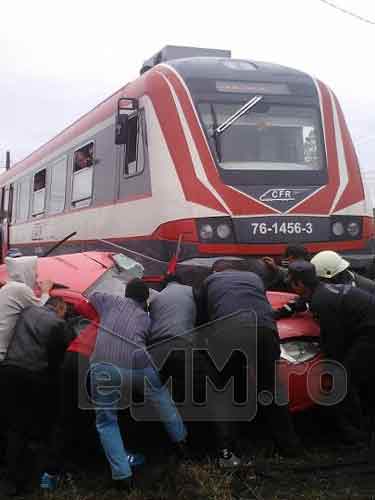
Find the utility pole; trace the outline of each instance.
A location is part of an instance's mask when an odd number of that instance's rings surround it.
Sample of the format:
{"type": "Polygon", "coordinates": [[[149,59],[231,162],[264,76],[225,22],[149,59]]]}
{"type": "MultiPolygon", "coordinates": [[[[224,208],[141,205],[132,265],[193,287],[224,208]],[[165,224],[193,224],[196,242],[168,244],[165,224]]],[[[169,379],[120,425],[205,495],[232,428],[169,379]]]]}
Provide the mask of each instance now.
{"type": "Polygon", "coordinates": [[[10,160],[10,151],[6,151],[6,159],[5,166],[6,170],[9,170],[11,165],[10,160]]]}

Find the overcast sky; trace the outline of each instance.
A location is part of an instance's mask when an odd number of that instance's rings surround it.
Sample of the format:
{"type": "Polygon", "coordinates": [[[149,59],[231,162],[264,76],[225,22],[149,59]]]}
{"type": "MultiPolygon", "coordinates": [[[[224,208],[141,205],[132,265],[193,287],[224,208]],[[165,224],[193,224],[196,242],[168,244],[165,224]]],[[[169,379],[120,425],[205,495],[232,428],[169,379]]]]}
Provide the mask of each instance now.
{"type": "MultiPolygon", "coordinates": [[[[375,25],[367,24],[337,11],[318,0],[187,0],[169,0],[128,2],[120,0],[12,0],[1,4],[0,45],[0,165],[4,165],[6,149],[11,150],[13,162],[24,157],[127,82],[137,77],[142,62],[167,44],[232,49],[232,57],[262,60],[287,65],[319,77],[333,88],[343,106],[363,167],[375,173],[375,74],[374,64],[375,25]]],[[[375,0],[332,0],[337,4],[375,21],[375,0]]]]}

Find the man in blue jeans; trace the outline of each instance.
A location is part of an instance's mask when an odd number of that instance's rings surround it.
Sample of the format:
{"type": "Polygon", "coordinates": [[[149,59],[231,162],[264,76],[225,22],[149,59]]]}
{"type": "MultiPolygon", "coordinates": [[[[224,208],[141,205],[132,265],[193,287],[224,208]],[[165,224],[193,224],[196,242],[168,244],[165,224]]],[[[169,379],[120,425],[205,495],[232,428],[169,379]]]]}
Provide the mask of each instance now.
{"type": "Polygon", "coordinates": [[[114,486],[128,490],[132,484],[132,471],[127,452],[123,443],[118,423],[118,410],[129,405],[134,391],[143,394],[145,401],[149,402],[156,410],[178,452],[182,452],[185,445],[186,429],[166,387],[163,386],[146,350],[146,345],[149,333],[150,322],[146,309],[149,292],[148,286],[140,279],[136,278],[127,284],[125,298],[98,292],[91,295],[90,300],[100,317],[100,324],[94,352],[91,358],[91,371],[92,397],[96,412],[96,425],[102,445],[111,468],[114,486]]]}

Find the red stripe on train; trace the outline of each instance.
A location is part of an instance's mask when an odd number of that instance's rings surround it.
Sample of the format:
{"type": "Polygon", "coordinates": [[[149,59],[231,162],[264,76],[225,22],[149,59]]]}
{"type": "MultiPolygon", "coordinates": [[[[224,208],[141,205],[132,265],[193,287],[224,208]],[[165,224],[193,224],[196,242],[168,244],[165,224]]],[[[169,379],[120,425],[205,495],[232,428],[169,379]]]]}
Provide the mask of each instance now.
{"type": "Polygon", "coordinates": [[[323,124],[325,135],[325,141],[327,156],[328,184],[322,189],[292,210],[290,213],[304,213],[325,214],[329,213],[339,186],[339,171],[337,150],[333,117],[333,112],[332,103],[328,88],[322,82],[318,81],[318,85],[321,93],[323,113],[323,124]]]}
{"type": "Polygon", "coordinates": [[[187,142],[172,94],[167,82],[161,74],[157,72],[152,72],[147,80],[146,91],[151,99],[153,104],[170,153],[186,199],[189,201],[197,203],[225,213],[227,213],[226,209],[217,199],[201,182],[197,177],[194,168],[192,159],[187,142]]]}
{"type": "Polygon", "coordinates": [[[360,168],[358,160],[348,128],[341,108],[335,95],[334,97],[335,103],[338,114],[339,122],[342,136],[344,151],[348,172],[348,182],[346,187],[339,200],[334,208],[334,212],[364,200],[364,191],[360,172],[360,168]]]}
{"type": "MultiPolygon", "coordinates": [[[[200,254],[213,255],[282,255],[287,247],[287,244],[265,244],[261,245],[233,244],[198,244],[197,247],[200,254]]],[[[304,244],[305,248],[311,253],[316,253],[323,250],[334,250],[339,251],[365,249],[365,240],[357,240],[355,241],[350,241],[336,242],[332,241],[326,242],[311,243],[304,244]]]]}
{"type": "Polygon", "coordinates": [[[265,215],[278,213],[277,211],[265,206],[224,184],[220,177],[210,150],[207,145],[202,129],[196,115],[190,99],[190,95],[173,70],[163,65],[160,69],[168,78],[172,85],[179,99],[189,125],[192,135],[194,141],[200,156],[204,170],[211,185],[222,198],[233,213],[235,215],[246,215],[255,213],[261,215],[265,215]]]}

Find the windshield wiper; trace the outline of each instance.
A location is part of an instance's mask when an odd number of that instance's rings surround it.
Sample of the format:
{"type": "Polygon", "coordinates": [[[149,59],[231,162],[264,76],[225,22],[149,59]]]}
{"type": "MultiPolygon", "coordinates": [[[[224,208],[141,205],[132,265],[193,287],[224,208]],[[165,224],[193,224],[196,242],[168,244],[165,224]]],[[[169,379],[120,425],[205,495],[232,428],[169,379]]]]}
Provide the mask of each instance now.
{"type": "Polygon", "coordinates": [[[66,236],[65,238],[55,244],[48,250],[42,255],[42,257],[46,257],[48,256],[55,250],[68,240],[77,234],[77,232],[75,231],[66,236]]]}
{"type": "Polygon", "coordinates": [[[211,103],[210,107],[213,123],[213,129],[214,131],[212,136],[215,144],[215,147],[217,155],[217,159],[220,164],[222,160],[221,150],[221,146],[219,138],[217,132],[218,124],[217,119],[217,115],[213,104],[211,103]]]}
{"type": "Polygon", "coordinates": [[[263,96],[255,96],[251,99],[243,106],[237,111],[227,119],[219,126],[218,126],[214,132],[214,135],[220,135],[226,130],[241,117],[250,110],[260,101],[263,99],[263,96]]]}

